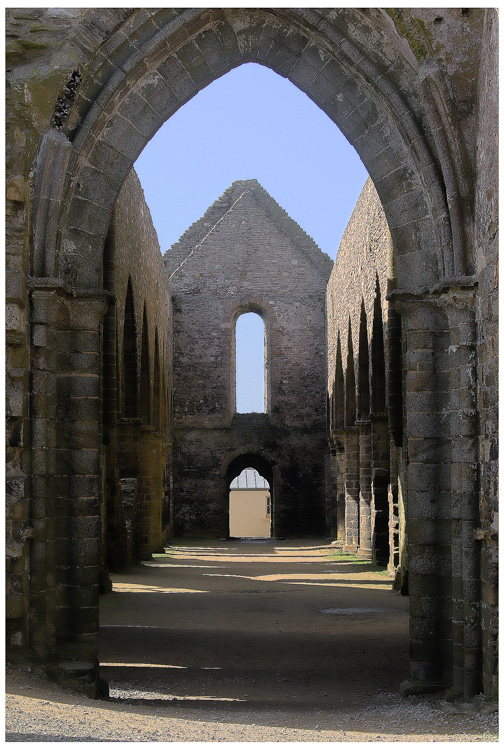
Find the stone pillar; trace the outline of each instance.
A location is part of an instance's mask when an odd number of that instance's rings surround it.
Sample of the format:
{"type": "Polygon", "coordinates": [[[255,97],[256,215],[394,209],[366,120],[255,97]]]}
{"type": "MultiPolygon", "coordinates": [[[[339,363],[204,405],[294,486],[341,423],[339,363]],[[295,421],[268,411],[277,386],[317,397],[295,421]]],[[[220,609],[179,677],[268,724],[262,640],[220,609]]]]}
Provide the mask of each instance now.
{"type": "Polygon", "coordinates": [[[114,520],[118,540],[124,538],[126,542],[125,548],[117,552],[118,567],[123,568],[140,561],[139,501],[138,503],[140,466],[139,449],[141,421],[136,416],[117,419],[117,454],[116,458],[118,466],[119,482],[121,489],[121,508],[114,520]],[[126,487],[126,497],[124,493],[126,487]]]}
{"type": "Polygon", "coordinates": [[[30,561],[30,646],[36,655],[42,658],[56,658],[56,586],[55,569],[57,536],[55,525],[58,485],[55,474],[54,460],[57,416],[56,383],[58,336],[57,324],[58,314],[62,306],[62,297],[56,281],[47,280],[38,280],[39,287],[32,289],[30,297],[31,315],[31,366],[30,427],[31,455],[30,519],[33,532],[30,561]]]}
{"type": "Polygon", "coordinates": [[[390,486],[390,437],[388,429],[388,420],[386,414],[372,414],[371,424],[372,428],[372,472],[373,476],[372,495],[372,540],[373,560],[380,564],[385,564],[393,569],[393,554],[390,542],[391,529],[394,523],[391,512],[389,500],[390,486]]]}
{"type": "Polygon", "coordinates": [[[446,318],[433,298],[392,293],[396,300],[396,306],[403,317],[407,345],[406,364],[406,432],[409,463],[407,467],[407,506],[406,513],[408,538],[410,613],[410,680],[402,685],[403,694],[435,691],[451,686],[452,676],[452,620],[451,596],[452,576],[451,541],[451,500],[449,386],[448,356],[449,338],[446,318]]]}
{"type": "Polygon", "coordinates": [[[356,553],[359,545],[359,435],[359,427],[347,427],[345,431],[345,541],[343,549],[344,552],[356,553]]]}
{"type": "Polygon", "coordinates": [[[344,542],[345,538],[345,438],[343,430],[333,430],[331,434],[329,460],[329,476],[327,482],[327,486],[330,490],[330,495],[328,498],[327,521],[328,534],[331,538],[344,542]]]}
{"type": "Polygon", "coordinates": [[[449,362],[450,380],[452,549],[453,687],[452,692],[470,697],[482,691],[482,664],[480,618],[480,542],[476,539],[479,521],[478,468],[477,361],[476,344],[475,294],[473,289],[454,289],[441,296],[440,303],[447,314],[450,331],[449,362]]]}
{"type": "Polygon", "coordinates": [[[163,480],[163,472],[166,458],[163,448],[162,435],[148,426],[141,426],[139,436],[139,464],[138,499],[139,551],[141,559],[149,559],[153,552],[163,552],[165,539],[162,528],[162,516],[164,491],[163,480]]]}
{"type": "Polygon", "coordinates": [[[359,557],[366,559],[372,559],[372,528],[371,515],[372,493],[372,444],[371,421],[361,421],[357,423],[359,431],[359,545],[357,553],[359,557]]]}
{"type": "Polygon", "coordinates": [[[336,485],[336,503],[337,539],[344,542],[346,537],[346,516],[345,487],[346,467],[345,444],[345,437],[344,432],[340,430],[336,439],[336,476],[337,480],[336,485]]]}
{"type": "Polygon", "coordinates": [[[64,681],[78,680],[81,687],[91,695],[97,694],[98,599],[101,551],[100,466],[100,324],[107,305],[107,293],[100,291],[74,292],[55,279],[35,279],[31,283],[33,384],[31,406],[32,462],[32,520],[34,531],[31,565],[31,647],[47,662],[60,662],[56,673],[64,681]]]}

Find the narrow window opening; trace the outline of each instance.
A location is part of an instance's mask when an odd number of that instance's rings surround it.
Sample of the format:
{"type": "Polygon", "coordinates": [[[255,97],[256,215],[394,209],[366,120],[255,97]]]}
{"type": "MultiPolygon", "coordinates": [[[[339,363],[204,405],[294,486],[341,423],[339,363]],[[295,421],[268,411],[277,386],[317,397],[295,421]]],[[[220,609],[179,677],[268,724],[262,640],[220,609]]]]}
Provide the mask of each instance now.
{"type": "Polygon", "coordinates": [[[264,413],[266,409],[266,340],[264,323],[260,315],[253,313],[244,313],[236,320],[236,399],[235,410],[239,413],[264,413]]]}

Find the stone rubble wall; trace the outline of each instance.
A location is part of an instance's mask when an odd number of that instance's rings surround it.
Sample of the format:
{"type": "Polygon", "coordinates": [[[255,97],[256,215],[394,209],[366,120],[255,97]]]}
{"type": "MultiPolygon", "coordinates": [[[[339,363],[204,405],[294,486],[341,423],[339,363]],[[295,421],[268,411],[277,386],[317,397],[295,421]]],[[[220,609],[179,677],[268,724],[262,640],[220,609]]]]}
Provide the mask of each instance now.
{"type": "Polygon", "coordinates": [[[273,488],[274,524],[275,534],[323,533],[325,406],[325,288],[332,263],[254,180],[235,183],[181,239],[180,243],[164,255],[173,295],[174,315],[174,371],[175,499],[178,521],[174,533],[228,535],[227,463],[239,453],[258,453],[279,467],[282,487],[273,488]],[[234,332],[237,316],[247,311],[260,313],[265,323],[267,344],[268,409],[265,415],[235,414],[235,385],[234,332]],[[256,418],[264,421],[256,426],[256,418]]]}
{"type": "Polygon", "coordinates": [[[343,235],[328,285],[327,290],[328,364],[328,388],[329,398],[333,394],[336,360],[336,349],[338,333],[340,337],[342,360],[346,364],[348,353],[348,340],[349,322],[351,327],[352,343],[354,360],[358,361],[359,351],[359,329],[362,303],[366,312],[369,347],[371,341],[376,293],[376,284],[379,284],[383,321],[386,326],[388,318],[388,304],[386,298],[388,290],[388,261],[390,242],[390,236],[382,206],[372,182],[369,178],[363,188],[343,235]]]}
{"type": "Polygon", "coordinates": [[[480,501],[482,548],[482,613],[484,640],[483,649],[487,692],[496,690],[496,647],[498,634],[497,599],[498,563],[498,368],[498,192],[498,120],[495,82],[498,78],[498,62],[496,52],[498,41],[498,11],[487,8],[479,90],[478,133],[476,156],[478,167],[475,214],[476,222],[475,247],[475,261],[478,290],[476,315],[477,329],[477,376],[480,441],[479,451],[480,471],[480,501]]]}
{"type": "Polygon", "coordinates": [[[156,234],[139,179],[132,171],[123,185],[116,203],[106,248],[105,274],[110,280],[116,302],[104,321],[109,337],[106,356],[110,359],[108,383],[104,407],[107,411],[106,432],[107,473],[105,491],[107,507],[106,542],[105,556],[112,571],[123,568],[143,557],[149,557],[152,551],[162,549],[169,530],[169,469],[171,457],[172,323],[171,295],[156,234]],[[132,293],[136,339],[136,372],[125,372],[124,348],[126,299],[128,287],[132,293]],[[138,412],[130,419],[124,384],[125,377],[136,378],[138,412]],[[130,508],[132,493],[125,498],[122,488],[125,481],[135,484],[134,505],[130,508]],[[146,364],[149,371],[141,373],[146,364]],[[146,399],[145,388],[150,392],[146,399]],[[143,398],[144,412],[140,407],[143,398]],[[156,373],[155,356],[158,360],[156,373]]]}

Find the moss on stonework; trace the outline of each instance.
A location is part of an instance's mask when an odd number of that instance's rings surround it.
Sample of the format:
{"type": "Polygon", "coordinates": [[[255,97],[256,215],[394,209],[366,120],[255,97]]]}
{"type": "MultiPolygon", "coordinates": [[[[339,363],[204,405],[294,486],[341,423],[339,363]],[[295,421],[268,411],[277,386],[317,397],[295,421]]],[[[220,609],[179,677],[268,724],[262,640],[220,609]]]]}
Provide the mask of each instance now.
{"type": "Polygon", "coordinates": [[[19,39],[16,43],[25,49],[45,49],[49,47],[48,43],[41,42],[37,42],[32,40],[24,39],[19,39]]]}
{"type": "MultiPolygon", "coordinates": [[[[408,26],[400,9],[390,9],[384,9],[392,20],[399,35],[407,41],[414,55],[419,62],[423,62],[426,58],[432,54],[432,48],[430,43],[431,37],[424,22],[418,19],[414,20],[415,28],[420,32],[417,37],[408,26]],[[426,43],[422,43],[420,36],[423,37],[426,43]]],[[[407,19],[409,20],[411,24],[411,19],[407,19]]]]}

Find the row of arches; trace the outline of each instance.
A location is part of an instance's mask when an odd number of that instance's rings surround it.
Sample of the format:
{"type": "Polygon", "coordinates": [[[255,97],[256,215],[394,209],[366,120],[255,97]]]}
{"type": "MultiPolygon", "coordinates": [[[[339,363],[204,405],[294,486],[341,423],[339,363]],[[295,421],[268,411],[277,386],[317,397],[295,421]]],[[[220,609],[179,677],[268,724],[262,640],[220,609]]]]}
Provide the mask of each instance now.
{"type": "Polygon", "coordinates": [[[328,522],[330,533],[340,540],[345,551],[357,553],[387,567],[390,573],[397,574],[399,587],[406,591],[402,577],[405,560],[400,561],[405,547],[404,530],[404,508],[399,493],[398,458],[401,441],[401,432],[392,434],[389,411],[401,412],[401,398],[390,398],[388,386],[391,371],[402,372],[400,333],[400,322],[392,309],[385,303],[386,333],[383,318],[384,312],[379,281],[377,277],[372,305],[373,317],[368,323],[364,301],[361,299],[357,339],[358,347],[354,358],[352,325],[349,319],[346,346],[346,361],[343,362],[341,337],[346,333],[337,329],[335,367],[332,378],[329,417],[332,488],[332,502],[328,522]],[[392,342],[395,335],[400,340],[392,342]]]}
{"type": "Polygon", "coordinates": [[[386,369],[384,331],[382,313],[382,304],[379,284],[377,279],[375,290],[371,339],[368,343],[368,324],[364,301],[361,302],[358,340],[359,344],[357,362],[354,361],[352,327],[351,321],[348,322],[347,345],[347,359],[344,367],[343,363],[340,332],[337,333],[336,354],[336,361],[330,408],[330,429],[339,429],[352,426],[358,421],[366,419],[372,414],[376,415],[385,413],[387,408],[386,397],[386,369]]]}
{"type": "Polygon", "coordinates": [[[142,323],[140,334],[136,323],[135,305],[131,279],[129,277],[126,296],[122,344],[122,376],[120,380],[119,410],[125,418],[139,418],[143,425],[149,425],[156,431],[164,431],[169,423],[169,400],[167,396],[167,380],[166,373],[161,371],[158,328],[154,333],[154,350],[152,367],[149,343],[149,330],[146,304],[143,308],[142,323]],[[140,357],[137,355],[140,347],[140,357]]]}
{"type": "Polygon", "coordinates": [[[146,222],[143,192],[137,177],[133,172],[128,178],[116,202],[104,250],[105,281],[114,297],[103,318],[101,361],[103,389],[101,397],[103,438],[101,483],[104,500],[101,588],[106,590],[110,585],[108,574],[127,567],[163,547],[169,532],[170,516],[170,475],[172,400],[171,365],[171,302],[158,242],[152,227],[146,222]]]}

